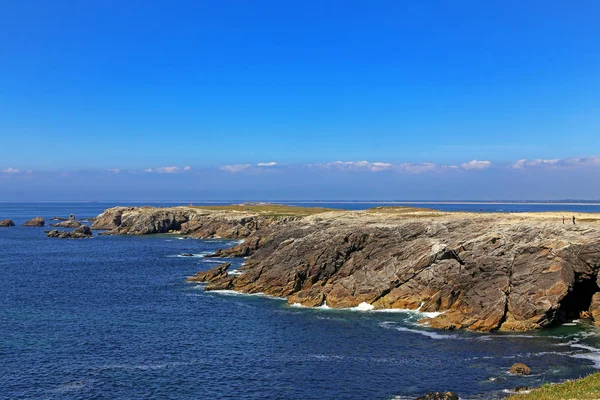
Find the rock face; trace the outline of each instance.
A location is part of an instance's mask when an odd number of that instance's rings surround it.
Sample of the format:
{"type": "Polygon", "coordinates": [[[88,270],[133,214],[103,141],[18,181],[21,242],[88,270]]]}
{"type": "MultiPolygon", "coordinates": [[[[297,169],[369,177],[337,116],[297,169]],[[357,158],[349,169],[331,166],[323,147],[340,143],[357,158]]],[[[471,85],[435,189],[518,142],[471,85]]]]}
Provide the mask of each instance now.
{"type": "Polygon", "coordinates": [[[44,218],[40,217],[35,217],[28,221],[23,224],[23,226],[32,227],[43,227],[45,226],[45,222],[44,218]]]}
{"type": "Polygon", "coordinates": [[[0,220],[0,227],[11,227],[15,226],[14,222],[12,220],[8,219],[6,220],[0,220]]]}
{"type": "Polygon", "coordinates": [[[46,235],[51,238],[70,239],[80,239],[92,237],[92,231],[90,227],[86,225],[81,226],[71,231],[62,231],[56,230],[46,231],[46,235]]]}
{"type": "Polygon", "coordinates": [[[593,295],[590,306],[589,313],[590,316],[594,322],[595,326],[600,326],[600,292],[598,292],[593,295]]]}
{"type": "Polygon", "coordinates": [[[192,282],[215,282],[218,280],[228,277],[227,272],[228,269],[231,265],[231,263],[222,263],[211,269],[206,271],[201,271],[197,273],[193,276],[188,278],[187,281],[192,282]]]}
{"type": "Polygon", "coordinates": [[[207,278],[207,290],[226,288],[248,293],[261,293],[288,298],[289,302],[311,307],[324,304],[336,308],[355,307],[364,302],[376,309],[390,308],[407,309],[442,313],[436,317],[420,321],[432,327],[448,329],[460,328],[480,331],[537,329],[577,317],[583,311],[589,311],[593,295],[600,291],[597,281],[600,264],[600,222],[597,218],[577,225],[563,225],[559,216],[553,222],[547,213],[514,215],[506,214],[444,213],[428,211],[399,212],[382,209],[370,211],[326,212],[298,218],[281,219],[234,212],[217,212],[185,207],[164,208],[110,209],[97,218],[95,225],[107,227],[117,234],[138,234],[166,232],[176,230],[197,237],[244,238],[244,243],[219,252],[213,256],[248,257],[239,276],[207,278]]]}
{"type": "Polygon", "coordinates": [[[66,221],[57,222],[59,223],[50,224],[50,226],[54,227],[71,228],[76,228],[82,225],[80,222],[73,220],[64,220],[66,221]]]}
{"type": "Polygon", "coordinates": [[[520,363],[515,363],[510,367],[509,371],[511,374],[518,375],[529,375],[531,374],[531,370],[527,365],[520,363]]]}
{"type": "Polygon", "coordinates": [[[201,238],[245,238],[258,231],[274,224],[281,224],[295,218],[274,218],[245,212],[233,211],[215,211],[192,207],[155,208],[151,207],[117,207],[106,210],[95,219],[91,229],[108,230],[107,234],[117,234],[138,235],[162,233],[176,233],[201,238]]]}

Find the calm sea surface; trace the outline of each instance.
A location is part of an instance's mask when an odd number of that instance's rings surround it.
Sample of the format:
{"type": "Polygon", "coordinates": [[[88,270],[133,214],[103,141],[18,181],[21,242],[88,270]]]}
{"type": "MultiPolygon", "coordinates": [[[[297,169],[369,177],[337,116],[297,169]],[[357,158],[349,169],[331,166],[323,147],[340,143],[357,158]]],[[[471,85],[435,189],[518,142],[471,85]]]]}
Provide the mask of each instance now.
{"type": "MultiPolygon", "coordinates": [[[[0,399],[242,399],[380,399],[409,398],[434,390],[453,390],[465,398],[495,398],[507,395],[504,390],[523,385],[531,386],[582,376],[600,366],[600,331],[588,325],[563,326],[533,334],[480,334],[429,330],[416,325],[419,314],[292,308],[284,300],[230,293],[205,293],[200,286],[186,283],[185,278],[220,261],[200,257],[234,243],[226,240],[183,240],[171,234],[140,237],[102,237],[79,241],[46,239],[43,228],[16,227],[0,229],[0,399]],[[514,377],[505,372],[513,362],[525,362],[534,370],[530,377],[514,377]],[[183,253],[195,253],[197,257],[177,257],[183,253]]],[[[17,225],[34,216],[95,216],[112,203],[0,203],[0,219],[12,218],[17,225]]],[[[437,205],[426,206],[446,210],[524,211],[567,210],[572,212],[599,211],[598,206],[508,204],[437,205]]],[[[363,203],[301,203],[307,205],[360,209],[375,206],[363,203]]],[[[232,260],[236,269],[242,261],[232,260]]]]}

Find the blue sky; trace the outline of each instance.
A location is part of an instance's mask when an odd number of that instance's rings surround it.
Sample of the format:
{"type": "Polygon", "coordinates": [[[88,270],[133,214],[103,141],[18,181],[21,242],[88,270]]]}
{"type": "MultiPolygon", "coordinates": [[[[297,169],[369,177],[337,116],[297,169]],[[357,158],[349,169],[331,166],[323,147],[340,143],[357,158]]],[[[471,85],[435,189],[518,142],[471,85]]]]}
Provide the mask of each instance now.
{"type": "Polygon", "coordinates": [[[126,1],[0,1],[0,200],[205,199],[513,199],[600,198],[600,39],[600,4],[594,1],[376,1],[126,1]]]}

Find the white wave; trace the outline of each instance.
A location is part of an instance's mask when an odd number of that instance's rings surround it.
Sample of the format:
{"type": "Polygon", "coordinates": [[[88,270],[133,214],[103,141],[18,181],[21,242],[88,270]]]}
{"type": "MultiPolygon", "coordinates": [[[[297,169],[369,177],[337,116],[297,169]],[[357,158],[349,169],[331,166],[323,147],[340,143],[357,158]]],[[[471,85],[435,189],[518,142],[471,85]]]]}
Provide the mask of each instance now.
{"type": "Polygon", "coordinates": [[[202,262],[207,263],[217,263],[221,264],[225,262],[221,259],[215,258],[216,259],[211,258],[207,259],[206,258],[202,260],[202,262]]]}
{"type": "Polygon", "coordinates": [[[171,258],[173,258],[171,257],[180,258],[204,258],[206,255],[211,254],[213,253],[210,252],[204,252],[200,253],[186,253],[189,254],[193,254],[191,255],[184,255],[182,254],[172,255],[166,256],[171,258]]]}
{"type": "Polygon", "coordinates": [[[301,305],[303,304],[297,303],[293,303],[289,305],[291,306],[289,307],[298,308],[308,308],[308,307],[301,305]]]}
{"type": "Polygon", "coordinates": [[[227,274],[228,275],[238,276],[243,274],[243,271],[241,271],[238,269],[233,269],[235,270],[228,271],[227,274]]]}
{"type": "Polygon", "coordinates": [[[329,310],[332,308],[330,307],[326,304],[326,301],[324,301],[322,305],[318,307],[316,307],[314,308],[325,310],[329,310]]]}
{"type": "Polygon", "coordinates": [[[370,311],[374,309],[374,306],[368,303],[364,302],[361,303],[355,307],[349,308],[349,310],[356,311],[370,311]]]}
{"type": "Polygon", "coordinates": [[[396,326],[394,322],[389,322],[387,321],[380,323],[380,327],[381,326],[388,329],[394,329],[402,332],[406,332],[418,334],[429,337],[429,338],[438,340],[443,339],[460,339],[459,335],[454,335],[442,334],[430,331],[409,328],[401,326],[396,326]]]}
{"type": "Polygon", "coordinates": [[[405,309],[395,308],[391,308],[389,309],[379,309],[373,310],[373,312],[388,313],[404,313],[409,314],[420,315],[429,318],[434,318],[438,316],[443,314],[443,312],[423,312],[418,309],[405,309]]]}
{"type": "Polygon", "coordinates": [[[212,293],[231,296],[254,296],[277,300],[288,300],[285,298],[266,294],[261,292],[259,293],[244,293],[233,290],[212,290],[207,293],[212,293]]]}

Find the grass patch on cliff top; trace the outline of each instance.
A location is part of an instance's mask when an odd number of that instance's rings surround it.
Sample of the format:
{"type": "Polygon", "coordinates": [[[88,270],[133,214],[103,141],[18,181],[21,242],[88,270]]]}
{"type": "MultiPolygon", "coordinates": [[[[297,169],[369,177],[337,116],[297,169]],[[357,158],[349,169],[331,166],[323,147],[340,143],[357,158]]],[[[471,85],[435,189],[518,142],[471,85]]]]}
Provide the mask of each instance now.
{"type": "Polygon", "coordinates": [[[247,212],[276,217],[295,216],[305,216],[334,211],[343,211],[345,210],[317,207],[305,207],[276,204],[233,204],[235,205],[212,206],[197,206],[197,208],[211,210],[234,211],[247,212]]]}
{"type": "Polygon", "coordinates": [[[546,384],[534,390],[527,394],[518,394],[509,397],[508,400],[545,400],[574,399],[581,400],[600,399],[600,373],[595,373],[581,379],[570,381],[555,385],[546,384]]]}

